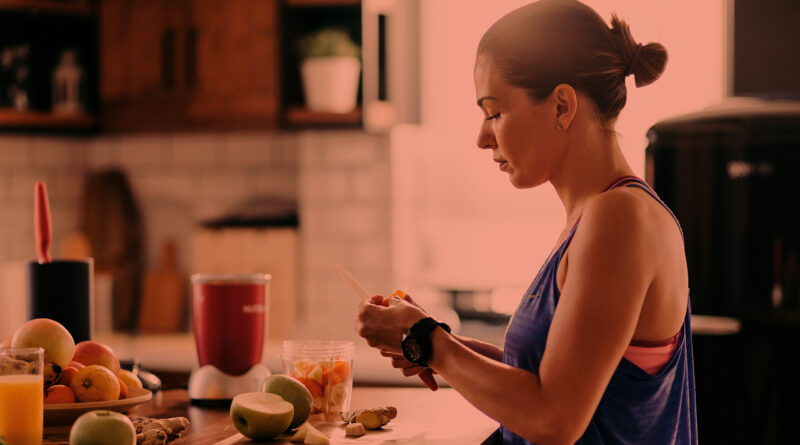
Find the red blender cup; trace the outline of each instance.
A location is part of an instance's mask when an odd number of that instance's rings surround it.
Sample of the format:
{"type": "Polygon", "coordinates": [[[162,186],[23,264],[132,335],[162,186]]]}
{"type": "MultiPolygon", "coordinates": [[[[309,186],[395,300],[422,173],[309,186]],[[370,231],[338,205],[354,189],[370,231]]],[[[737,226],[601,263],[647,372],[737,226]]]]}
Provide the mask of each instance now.
{"type": "Polygon", "coordinates": [[[265,274],[228,275],[195,274],[191,277],[192,285],[192,320],[199,367],[193,370],[189,383],[189,396],[193,402],[229,402],[235,395],[243,392],[258,391],[263,380],[270,374],[267,368],[261,363],[269,303],[269,286],[270,276],[265,274]]]}

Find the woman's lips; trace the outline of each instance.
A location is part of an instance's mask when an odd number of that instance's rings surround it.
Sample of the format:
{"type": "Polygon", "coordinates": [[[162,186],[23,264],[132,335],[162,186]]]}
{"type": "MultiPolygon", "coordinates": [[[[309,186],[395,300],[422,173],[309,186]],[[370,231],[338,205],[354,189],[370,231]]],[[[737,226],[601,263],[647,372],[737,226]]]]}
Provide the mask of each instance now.
{"type": "Polygon", "coordinates": [[[506,169],[508,165],[507,161],[498,159],[495,159],[495,162],[497,162],[501,171],[506,171],[506,169]]]}

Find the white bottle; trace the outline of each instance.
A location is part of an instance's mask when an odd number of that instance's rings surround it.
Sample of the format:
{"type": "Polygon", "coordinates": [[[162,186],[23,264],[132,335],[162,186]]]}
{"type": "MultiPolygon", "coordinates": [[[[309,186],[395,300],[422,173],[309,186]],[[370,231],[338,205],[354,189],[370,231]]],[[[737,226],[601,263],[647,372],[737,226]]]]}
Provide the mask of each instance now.
{"type": "Polygon", "coordinates": [[[82,112],[82,106],[80,102],[79,90],[82,77],[83,76],[82,69],[76,62],[77,57],[75,51],[67,49],[61,53],[59,64],[54,71],[52,88],[53,96],[53,112],[61,114],[73,114],[82,112]]]}

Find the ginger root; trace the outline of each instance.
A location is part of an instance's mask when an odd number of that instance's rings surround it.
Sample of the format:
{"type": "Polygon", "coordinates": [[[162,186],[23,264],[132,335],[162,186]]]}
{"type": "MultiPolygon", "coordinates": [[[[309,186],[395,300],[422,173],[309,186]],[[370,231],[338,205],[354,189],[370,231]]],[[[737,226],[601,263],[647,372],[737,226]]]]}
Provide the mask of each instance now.
{"type": "Polygon", "coordinates": [[[156,419],[144,417],[133,417],[132,419],[137,435],[137,445],[163,445],[170,441],[175,439],[183,431],[189,427],[190,423],[188,419],[184,417],[177,417],[166,419],[156,419]]]}
{"type": "Polygon", "coordinates": [[[366,431],[362,423],[350,423],[346,425],[346,436],[353,437],[359,437],[365,435],[366,431]]]}
{"type": "Polygon", "coordinates": [[[380,428],[388,423],[397,416],[397,408],[390,406],[386,407],[381,407],[370,409],[361,409],[345,413],[342,413],[341,417],[347,424],[356,423],[361,423],[365,429],[376,429],[380,428]]]}

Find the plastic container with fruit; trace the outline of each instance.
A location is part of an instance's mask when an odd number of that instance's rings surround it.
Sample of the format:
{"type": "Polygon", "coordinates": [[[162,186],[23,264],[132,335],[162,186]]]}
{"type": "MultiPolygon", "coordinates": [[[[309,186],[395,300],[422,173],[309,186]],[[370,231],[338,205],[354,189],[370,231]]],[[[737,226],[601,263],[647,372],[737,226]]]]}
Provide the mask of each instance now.
{"type": "Polygon", "coordinates": [[[302,340],[288,340],[283,342],[282,355],[285,374],[295,377],[308,388],[313,398],[312,415],[319,415],[326,421],[336,421],[339,417],[339,413],[349,409],[353,384],[352,371],[354,351],[354,342],[342,341],[302,340]]]}

